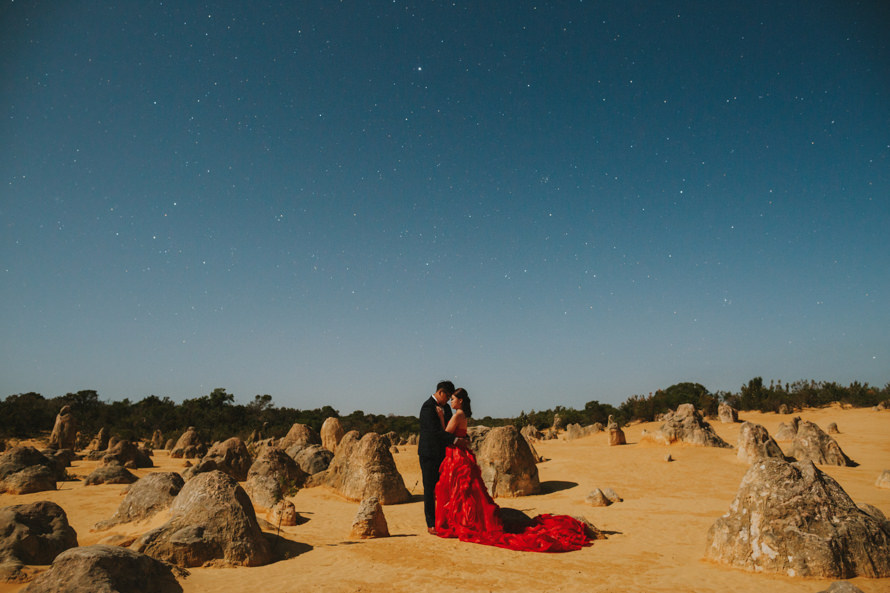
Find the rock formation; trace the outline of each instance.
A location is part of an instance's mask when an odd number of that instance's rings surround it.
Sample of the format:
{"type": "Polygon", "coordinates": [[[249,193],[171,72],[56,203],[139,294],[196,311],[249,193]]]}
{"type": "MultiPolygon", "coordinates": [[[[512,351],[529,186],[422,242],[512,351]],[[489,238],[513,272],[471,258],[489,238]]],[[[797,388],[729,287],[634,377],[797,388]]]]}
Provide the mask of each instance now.
{"type": "Polygon", "coordinates": [[[22,570],[25,564],[48,565],[63,551],[78,545],[76,531],[69,525],[65,511],[57,503],[46,501],[33,502],[0,508],[0,581],[21,581],[25,576],[22,570]]]}
{"type": "Polygon", "coordinates": [[[345,434],[345,432],[338,418],[334,417],[327,417],[321,427],[320,436],[322,447],[334,453],[338,444],[345,434]]]}
{"type": "Polygon", "coordinates": [[[279,448],[265,448],[249,468],[244,488],[254,505],[268,509],[272,508],[286,496],[295,494],[298,489],[304,485],[307,475],[294,460],[279,448]]]}
{"type": "Polygon", "coordinates": [[[477,459],[484,482],[493,497],[513,497],[540,493],[540,484],[537,466],[528,443],[514,426],[508,425],[490,429],[485,436],[478,448],[477,459]]]}
{"type": "Polygon", "coordinates": [[[609,442],[610,446],[626,445],[626,438],[624,433],[615,419],[610,415],[608,418],[609,442]]]}
{"type": "Polygon", "coordinates": [[[839,434],[839,430],[837,425],[835,422],[831,422],[828,426],[828,431],[827,429],[828,434],[839,434]]]}
{"type": "Polygon", "coordinates": [[[738,422],[738,412],[732,406],[727,403],[721,403],[718,407],[718,416],[722,424],[723,423],[734,423],[738,422]]]}
{"type": "Polygon", "coordinates": [[[821,465],[855,466],[858,465],[845,455],[836,441],[820,429],[814,422],[803,421],[799,423],[789,454],[799,461],[808,460],[821,465]]]}
{"type": "Polygon", "coordinates": [[[743,478],[729,512],[714,523],[708,532],[706,557],[715,561],[754,571],[778,572],[792,576],[847,578],[857,576],[890,577],[890,531],[880,520],[859,509],[836,481],[807,461],[791,463],[777,459],[765,458],[753,464],[743,478]]]}
{"type": "Polygon", "coordinates": [[[181,458],[192,459],[202,457],[207,451],[206,445],[201,439],[195,427],[189,427],[179,438],[170,451],[170,458],[181,458]]]}
{"type": "Polygon", "coordinates": [[[305,446],[295,445],[287,450],[287,454],[295,461],[306,474],[313,475],[321,472],[327,470],[335,454],[320,445],[311,445],[305,446]]]}
{"type": "Polygon", "coordinates": [[[49,570],[37,576],[31,584],[24,589],[22,593],[141,593],[149,591],[153,593],[181,593],[182,589],[170,566],[153,558],[128,549],[106,545],[96,545],[69,549],[57,556],[49,570]]]}
{"type": "Polygon", "coordinates": [[[793,417],[791,421],[788,424],[784,423],[780,423],[775,435],[775,441],[792,441],[797,432],[800,421],[800,417],[793,417]]]}
{"type": "Polygon", "coordinates": [[[128,440],[119,440],[105,452],[101,459],[102,465],[111,465],[115,464],[129,468],[148,468],[154,465],[148,450],[134,444],[128,440]]]}
{"type": "Polygon", "coordinates": [[[252,458],[244,442],[239,437],[232,437],[222,442],[214,444],[203,458],[196,464],[185,472],[183,476],[187,481],[197,474],[215,470],[221,471],[231,476],[237,481],[243,481],[247,479],[247,474],[253,462],[252,458]]]}
{"type": "Polygon", "coordinates": [[[154,449],[164,449],[165,441],[162,433],[160,429],[156,429],[153,433],[151,441],[151,447],[154,449]]]}
{"type": "Polygon", "coordinates": [[[879,488],[886,488],[890,489],[890,470],[883,470],[876,480],[875,485],[879,488]]]}
{"type": "Polygon", "coordinates": [[[76,446],[77,428],[77,422],[68,405],[63,405],[56,418],[48,445],[50,449],[69,449],[74,450],[76,446]]]}
{"type": "Polygon", "coordinates": [[[184,485],[184,479],[176,472],[155,472],[147,475],[135,482],[128,488],[124,499],[110,519],[98,523],[95,529],[106,529],[118,524],[144,520],[169,507],[184,485]]]}
{"type": "Polygon", "coordinates": [[[731,446],[720,438],[709,424],[702,417],[692,404],[681,404],[674,413],[669,415],[657,432],[669,443],[680,442],[704,446],[731,448],[731,446]]]}
{"type": "Polygon", "coordinates": [[[389,537],[390,535],[385,517],[381,505],[376,497],[369,497],[361,502],[359,509],[353,521],[350,537],[354,538],[365,539],[371,538],[389,537]]]}
{"type": "Polygon", "coordinates": [[[329,467],[324,473],[321,482],[337,491],[349,500],[360,501],[372,497],[377,497],[381,504],[395,504],[409,501],[410,495],[389,451],[387,441],[376,433],[367,433],[360,440],[357,431],[350,431],[341,440],[329,467]]]}
{"type": "Polygon", "coordinates": [[[116,463],[105,465],[101,465],[97,467],[85,478],[84,483],[86,486],[102,484],[131,484],[137,481],[138,477],[136,476],[126,468],[116,463]]]}
{"type": "Polygon", "coordinates": [[[245,492],[231,476],[215,470],[198,474],[185,484],[170,508],[171,519],[162,526],[145,534],[132,545],[132,549],[183,567],[201,566],[209,563],[229,565],[257,566],[269,563],[272,559],[271,546],[262,533],[250,500],[245,492]]]}
{"type": "Polygon", "coordinates": [[[109,438],[108,428],[102,427],[97,434],[86,448],[87,452],[98,451],[104,451],[108,448],[109,438]]]}
{"type": "Polygon", "coordinates": [[[779,446],[763,426],[749,422],[744,422],[740,428],[737,457],[741,461],[750,464],[764,457],[784,459],[784,454],[779,446]]]}
{"type": "Polygon", "coordinates": [[[281,449],[288,450],[295,445],[299,445],[302,447],[310,445],[321,445],[322,441],[318,433],[309,426],[304,424],[294,423],[284,438],[279,441],[278,445],[281,449]]]}
{"type": "Polygon", "coordinates": [[[44,455],[35,448],[28,446],[17,446],[7,451],[0,458],[0,493],[23,494],[56,489],[56,482],[64,479],[64,470],[52,459],[44,455]]]}
{"type": "Polygon", "coordinates": [[[470,447],[477,455],[481,446],[491,429],[490,427],[482,425],[468,426],[467,432],[468,439],[470,442],[470,447]]]}
{"type": "Polygon", "coordinates": [[[520,433],[530,442],[537,440],[541,440],[543,438],[543,434],[533,425],[529,424],[529,425],[524,426],[520,429],[520,433]]]}

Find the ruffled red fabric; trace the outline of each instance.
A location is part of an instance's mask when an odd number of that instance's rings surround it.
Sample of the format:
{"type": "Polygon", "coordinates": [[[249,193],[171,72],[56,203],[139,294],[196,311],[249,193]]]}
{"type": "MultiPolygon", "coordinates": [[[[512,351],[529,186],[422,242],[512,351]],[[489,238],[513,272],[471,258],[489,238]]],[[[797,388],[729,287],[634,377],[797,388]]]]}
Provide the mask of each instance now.
{"type": "Polygon", "coordinates": [[[519,534],[506,531],[500,516],[500,508],[490,496],[484,483],[474,455],[471,451],[455,447],[448,447],[445,459],[440,467],[440,478],[435,489],[436,505],[436,532],[441,537],[523,551],[548,552],[564,552],[577,550],[591,544],[584,524],[570,516],[542,514],[534,518],[532,525],[525,527],[519,534]]]}

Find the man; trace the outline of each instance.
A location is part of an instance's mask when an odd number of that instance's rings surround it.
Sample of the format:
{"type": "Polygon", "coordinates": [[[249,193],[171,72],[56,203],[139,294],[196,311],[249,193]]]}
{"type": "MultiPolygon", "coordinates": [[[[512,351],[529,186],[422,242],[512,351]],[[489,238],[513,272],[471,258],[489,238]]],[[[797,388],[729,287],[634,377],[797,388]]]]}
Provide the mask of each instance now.
{"type": "Polygon", "coordinates": [[[444,430],[453,413],[446,403],[456,389],[451,381],[443,381],[437,384],[435,393],[423,403],[419,414],[420,426],[418,445],[419,462],[421,466],[424,495],[424,511],[428,532],[435,535],[435,487],[439,479],[439,468],[446,455],[446,447],[456,442],[455,435],[444,430]]]}

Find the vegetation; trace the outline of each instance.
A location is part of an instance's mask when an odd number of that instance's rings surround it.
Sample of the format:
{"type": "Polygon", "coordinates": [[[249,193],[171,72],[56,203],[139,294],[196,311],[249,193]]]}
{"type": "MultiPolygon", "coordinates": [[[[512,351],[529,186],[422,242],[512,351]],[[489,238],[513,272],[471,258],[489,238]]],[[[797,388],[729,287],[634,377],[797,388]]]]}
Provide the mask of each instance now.
{"type": "MultiPolygon", "coordinates": [[[[392,431],[404,436],[418,431],[418,418],[411,416],[365,414],[361,409],[344,416],[330,406],[309,410],[275,406],[270,395],[258,395],[248,404],[235,404],[234,395],[218,387],[207,395],[185,400],[179,405],[168,398],[151,395],[137,402],[128,400],[101,402],[96,391],[86,390],[48,399],[37,393],[13,394],[0,401],[0,436],[20,438],[32,437],[51,431],[56,415],[63,405],[69,405],[77,418],[83,441],[87,441],[104,426],[117,436],[130,439],[150,438],[155,429],[160,429],[165,438],[177,438],[188,426],[193,426],[212,442],[236,435],[245,439],[255,431],[262,430],[265,436],[282,437],[294,423],[307,424],[318,432],[327,417],[338,417],[345,430],[385,433],[392,431]]],[[[740,410],[778,411],[781,404],[793,409],[824,406],[835,401],[862,408],[890,400],[890,383],[879,389],[856,381],[845,387],[833,382],[798,381],[793,383],[771,382],[767,387],[759,376],[741,387],[738,393],[711,393],[699,383],[680,383],[644,396],[633,395],[617,407],[595,401],[587,402],[582,410],[559,406],[543,411],[522,412],[517,418],[473,418],[474,423],[489,426],[512,424],[519,426],[532,425],[540,429],[552,426],[558,414],[563,424],[576,423],[586,425],[598,422],[605,425],[610,415],[625,423],[633,420],[650,421],[683,403],[691,403],[709,415],[716,415],[718,404],[725,402],[740,410]]]]}

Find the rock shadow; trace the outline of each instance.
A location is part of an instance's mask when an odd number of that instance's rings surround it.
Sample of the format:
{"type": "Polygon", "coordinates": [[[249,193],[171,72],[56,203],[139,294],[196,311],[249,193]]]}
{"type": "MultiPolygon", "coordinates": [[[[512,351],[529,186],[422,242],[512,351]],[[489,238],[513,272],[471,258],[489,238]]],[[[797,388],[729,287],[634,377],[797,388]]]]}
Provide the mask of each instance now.
{"type": "Polygon", "coordinates": [[[294,541],[273,533],[265,533],[263,534],[272,547],[273,555],[272,563],[293,558],[312,550],[313,546],[303,543],[294,541]]]}
{"type": "Polygon", "coordinates": [[[571,481],[553,480],[541,482],[541,494],[547,494],[567,490],[578,486],[579,484],[571,481]]]}

